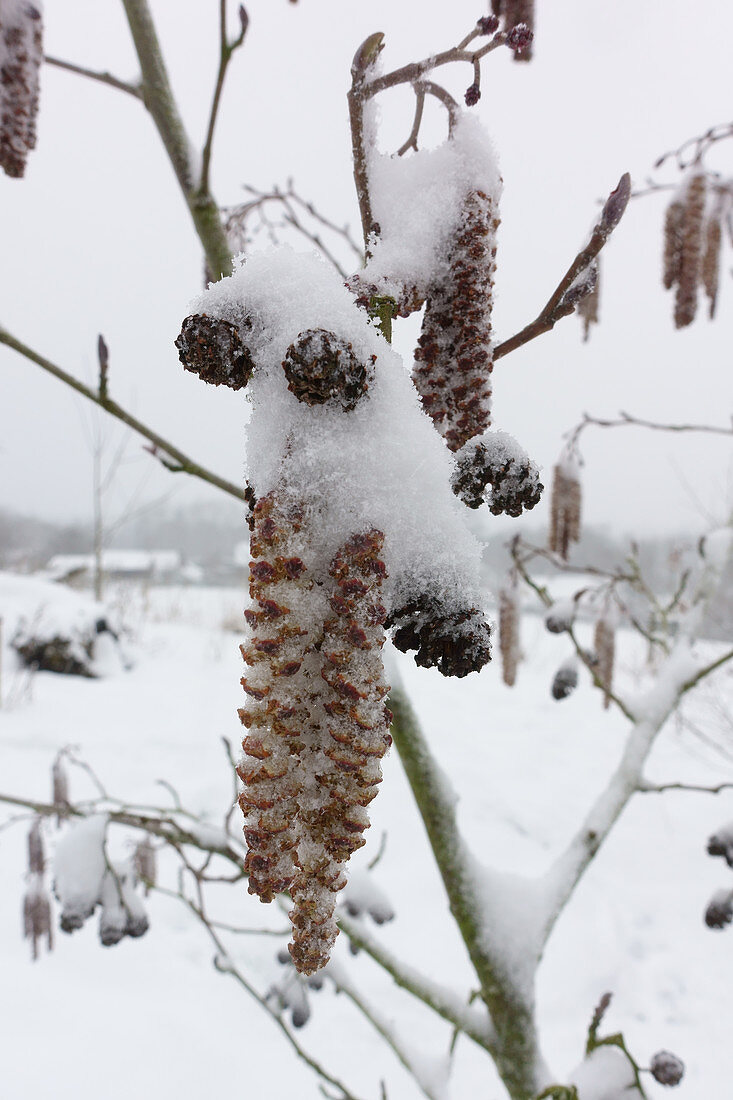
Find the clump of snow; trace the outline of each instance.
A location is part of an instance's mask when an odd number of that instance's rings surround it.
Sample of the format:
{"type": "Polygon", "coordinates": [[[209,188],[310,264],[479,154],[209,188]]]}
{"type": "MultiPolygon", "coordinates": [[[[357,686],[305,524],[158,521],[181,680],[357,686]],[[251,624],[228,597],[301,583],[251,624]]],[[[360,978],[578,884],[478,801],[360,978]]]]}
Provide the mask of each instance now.
{"type": "Polygon", "coordinates": [[[104,846],[108,818],[106,814],[98,814],[72,822],[57,845],[54,860],[54,893],[61,905],[61,927],[63,931],[70,932],[82,927],[97,905],[106,869],[104,846]]]}
{"type": "Polygon", "coordinates": [[[304,507],[308,558],[325,572],[336,551],[353,533],[375,528],[385,533],[384,557],[389,577],[386,596],[393,598],[396,588],[402,603],[429,590],[449,603],[470,601],[480,607],[479,574],[480,546],[465,526],[461,507],[449,489],[451,462],[446,448],[419,406],[417,396],[400,359],[352,297],[332,268],[316,257],[283,248],[252,257],[192,303],[191,310],[221,317],[247,329],[247,342],[257,366],[248,389],[253,408],[247,444],[248,475],[258,496],[283,487],[304,507]],[[350,413],[330,406],[309,407],[289,392],[282,364],[288,348],[303,330],[324,327],[351,345],[356,356],[366,363],[376,355],[374,380],[365,396],[350,413]]]}
{"type": "Polygon", "coordinates": [[[616,1045],[603,1044],[595,1048],[577,1068],[571,1076],[571,1080],[578,1091],[578,1100],[624,1100],[636,1091],[634,1070],[627,1055],[616,1045]]]}
{"type": "Polygon", "coordinates": [[[347,885],[343,893],[343,904],[346,911],[351,917],[360,917],[365,914],[369,915],[374,922],[380,925],[393,920],[395,916],[395,911],[389,898],[386,894],[375,882],[372,874],[364,872],[352,871],[347,885]]]}
{"type": "Polygon", "coordinates": [[[482,190],[497,206],[501,193],[502,183],[495,151],[486,131],[475,116],[465,113],[457,121],[449,138],[436,148],[401,157],[381,154],[373,143],[368,168],[373,216],[381,229],[371,257],[359,277],[379,287],[381,293],[399,298],[402,287],[417,287],[424,298],[430,285],[440,280],[445,268],[448,242],[453,232],[466,196],[472,190],[482,190]]]}

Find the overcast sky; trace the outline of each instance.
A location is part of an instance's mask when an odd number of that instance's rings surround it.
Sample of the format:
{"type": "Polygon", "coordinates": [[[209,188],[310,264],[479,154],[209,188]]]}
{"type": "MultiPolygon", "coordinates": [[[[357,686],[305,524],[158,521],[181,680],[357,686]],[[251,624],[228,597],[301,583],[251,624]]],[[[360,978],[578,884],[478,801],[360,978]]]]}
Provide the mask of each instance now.
{"type": "MultiPolygon", "coordinates": [[[[140,418],[222,475],[242,482],[246,403],[241,394],[210,388],[181,369],[173,343],[190,300],[201,289],[201,251],[153,124],[138,101],[102,85],[47,67],[43,73],[38,145],[23,181],[0,179],[0,324],[79,378],[94,380],[97,333],[103,332],[111,351],[111,394],[140,418]]],[[[537,314],[582,242],[602,199],[626,169],[640,185],[660,153],[732,114],[730,75],[733,7],[715,0],[614,0],[538,0],[535,60],[521,66],[500,50],[485,63],[483,96],[476,110],[496,142],[505,183],[499,245],[495,328],[501,340],[537,314]]],[[[733,285],[727,252],[718,320],[674,332],[671,301],[659,282],[664,194],[635,200],[603,257],[601,323],[585,346],[575,317],[500,362],[495,369],[494,426],[514,433],[549,476],[562,436],[587,411],[603,417],[626,411],[659,420],[726,423],[732,411],[733,285]]],[[[391,68],[452,45],[486,12],[485,0],[426,4],[424,0],[249,0],[250,31],[230,70],[215,147],[213,185],[221,204],[239,201],[243,182],[265,187],[293,177],[299,190],[337,221],[359,224],[352,184],[345,92],[353,50],[373,30],[386,32],[385,64],[391,68]]],[[[630,533],[700,529],[732,508],[730,439],[670,437],[626,429],[589,432],[584,437],[586,519],[630,533]]],[[[90,513],[91,458],[84,426],[90,415],[83,400],[29,362],[0,346],[0,506],[62,520],[82,518],[90,513]]],[[[217,63],[217,0],[155,0],[152,5],[176,94],[193,141],[201,145],[217,63]]],[[[130,79],[137,69],[119,0],[46,1],[46,52],[130,79]]],[[[117,502],[137,489],[149,500],[174,489],[174,501],[208,499],[216,491],[165,473],[132,439],[116,486],[117,502]]],[[[409,95],[383,99],[384,148],[401,144],[412,122],[409,95]]],[[[472,81],[469,67],[440,74],[457,95],[472,81]]],[[[732,141],[715,149],[710,166],[733,172],[732,141]]],[[[397,345],[408,355],[417,333],[413,322],[403,322],[397,345]]],[[[442,121],[436,112],[427,132],[440,141],[442,121]]]]}

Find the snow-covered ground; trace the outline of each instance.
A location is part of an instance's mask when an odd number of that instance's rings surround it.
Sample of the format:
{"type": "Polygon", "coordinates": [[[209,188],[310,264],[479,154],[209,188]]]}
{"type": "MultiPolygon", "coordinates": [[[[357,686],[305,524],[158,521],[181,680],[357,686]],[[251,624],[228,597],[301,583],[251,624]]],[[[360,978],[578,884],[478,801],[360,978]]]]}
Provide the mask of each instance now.
{"type": "MultiPolygon", "coordinates": [[[[93,919],[72,936],[57,932],[55,949],[34,964],[20,934],[27,823],[0,831],[0,1095],[3,1100],[129,1100],[130,1096],[183,1100],[241,1095],[264,1100],[318,1100],[318,1081],[294,1057],[275,1025],[232,979],[215,971],[206,934],[179,902],[159,892],[146,898],[150,929],[144,937],[102,949],[93,919]]],[[[621,1030],[640,1063],[663,1047],[680,1055],[688,1067],[678,1100],[728,1100],[733,1078],[733,1050],[729,1041],[733,993],[733,932],[710,932],[701,919],[709,897],[718,887],[733,885],[733,872],[704,853],[707,836],[733,816],[733,792],[710,795],[672,792],[637,796],[585,878],[551,939],[540,973],[538,999],[545,1055],[561,1080],[579,1062],[592,1009],[607,989],[615,995],[606,1022],[610,1030],[621,1030]]],[[[232,786],[221,738],[238,745],[241,662],[235,625],[245,598],[237,591],[169,588],[116,594],[117,616],[131,633],[126,646],[135,664],[96,680],[20,672],[8,647],[10,611],[33,601],[6,582],[0,589],[6,621],[2,659],[3,708],[0,712],[0,792],[49,801],[52,759],[62,746],[75,745],[112,794],[134,803],[171,804],[160,778],[175,786],[186,806],[218,825],[231,802],[232,786]]],[[[537,616],[524,617],[522,663],[514,690],[502,685],[497,663],[462,681],[449,681],[397,654],[400,669],[440,765],[460,798],[459,820],[479,860],[522,875],[540,872],[568,840],[620,754],[626,726],[582,677],[579,690],[559,704],[549,697],[553,673],[567,655],[564,638],[547,634],[537,616]]],[[[370,875],[397,911],[394,921],[369,930],[394,953],[467,997],[471,976],[397,754],[384,760],[384,783],[372,807],[367,846],[352,861],[364,873],[386,833],[384,855],[370,875]]],[[[362,1100],[377,1100],[383,1079],[389,1100],[412,1100],[421,1094],[345,996],[328,987],[308,995],[313,1015],[297,1037],[362,1100]]],[[[341,936],[334,958],[426,1064],[444,1058],[451,1032],[363,955],[353,958],[341,936]]],[[[727,757],[688,728],[669,723],[647,769],[652,780],[711,784],[733,779],[733,726],[729,725],[727,757]]],[[[275,956],[287,937],[240,935],[227,941],[240,968],[262,994],[284,973],[275,956]]],[[[501,1100],[504,1094],[485,1055],[463,1038],[456,1047],[451,1096],[501,1100]]],[[[212,893],[212,914],[226,922],[286,932],[288,920],[274,906],[264,907],[240,885],[212,893]]],[[[725,697],[733,704],[733,677],[725,671],[686,706],[686,717],[709,739],[725,738],[725,697]]],[[[630,635],[621,635],[618,676],[631,689],[643,674],[644,651],[630,635]]],[[[72,799],[94,794],[88,775],[70,768],[72,799]]],[[[112,831],[112,857],[130,855],[131,833],[112,831]]],[[[160,883],[175,888],[175,860],[166,858],[160,867],[160,883]]],[[[667,1094],[651,1081],[649,1096],[667,1094]]]]}

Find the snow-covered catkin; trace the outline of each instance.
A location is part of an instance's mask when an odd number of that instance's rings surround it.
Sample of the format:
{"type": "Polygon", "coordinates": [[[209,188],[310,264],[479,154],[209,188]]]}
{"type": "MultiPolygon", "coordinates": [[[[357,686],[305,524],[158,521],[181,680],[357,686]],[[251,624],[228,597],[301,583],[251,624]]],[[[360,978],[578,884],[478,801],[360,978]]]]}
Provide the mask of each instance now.
{"type": "Polygon", "coordinates": [[[682,226],[681,244],[674,316],[675,327],[680,328],[689,325],[694,319],[697,309],[697,298],[698,284],[701,277],[703,246],[703,234],[707,186],[707,180],[704,172],[697,170],[690,178],[687,184],[684,203],[684,218],[682,226]]]}
{"type": "Polygon", "coordinates": [[[448,256],[446,277],[430,289],[415,357],[413,378],[425,411],[429,414],[451,450],[456,451],[470,439],[483,433],[490,425],[491,395],[490,376],[493,364],[492,330],[491,319],[496,251],[496,232],[499,222],[494,201],[481,190],[473,190],[466,196],[448,256]]]}
{"type": "Polygon", "coordinates": [[[514,686],[520,653],[520,624],[521,612],[518,585],[516,575],[511,575],[499,592],[499,642],[502,670],[502,679],[507,686],[514,686]]]}
{"type": "Polygon", "coordinates": [[[456,455],[455,469],[450,481],[452,490],[469,508],[477,509],[486,501],[492,514],[519,517],[525,509],[530,510],[539,502],[544,487],[540,481],[538,467],[510,436],[503,432],[485,433],[481,439],[469,441],[456,455]]]}
{"type": "Polygon", "coordinates": [[[309,329],[299,334],[297,340],[288,347],[282,366],[288,381],[288,389],[302,402],[310,406],[336,402],[346,411],[351,411],[366,393],[373,378],[373,365],[377,358],[373,354],[368,364],[363,364],[355,354],[351,343],[324,329],[309,329]]]}
{"type": "Polygon", "coordinates": [[[36,145],[36,121],[39,93],[39,71],[43,60],[42,19],[40,11],[32,3],[13,0],[0,0],[0,165],[9,177],[19,178],[24,175],[28,153],[36,145]]]}
{"type": "Polygon", "coordinates": [[[577,688],[578,676],[577,662],[575,657],[571,657],[562,664],[555,674],[551,687],[551,692],[552,698],[558,701],[565,699],[577,688]]]}
{"type": "Polygon", "coordinates": [[[603,686],[604,692],[603,707],[608,708],[610,704],[610,693],[612,688],[615,654],[615,630],[611,616],[607,613],[603,613],[596,622],[594,633],[594,649],[597,662],[595,668],[596,676],[603,686]]]}
{"type": "Polygon", "coordinates": [[[311,974],[327,963],[337,931],[334,914],[337,893],[347,882],[340,866],[365,842],[362,833],[369,825],[367,809],[382,778],[380,760],[392,742],[389,732],[391,716],[383,701],[389,689],[385,682],[382,658],[386,612],[380,597],[386,570],[380,555],[384,539],[383,533],[373,530],[352,536],[336,554],[328,570],[334,586],[329,600],[332,613],[325,621],[322,648],[320,741],[303,757],[304,787],[300,800],[301,834],[297,857],[299,868],[291,889],[294,905],[291,915],[294,931],[289,949],[298,971],[311,974]]]}
{"type": "Polygon", "coordinates": [[[706,221],[704,233],[704,247],[701,276],[703,286],[709,302],[709,316],[712,321],[715,315],[719,285],[720,256],[722,239],[721,220],[721,210],[719,204],[706,221]]]}
{"type": "Polygon", "coordinates": [[[402,652],[415,651],[415,663],[420,667],[435,667],[442,675],[461,678],[472,672],[479,672],[491,659],[490,629],[482,611],[468,602],[449,602],[439,600],[431,593],[398,604],[390,613],[386,625],[393,630],[392,643],[402,652]]]}
{"type": "Polygon", "coordinates": [[[578,466],[574,457],[565,454],[554,468],[551,498],[551,509],[549,539],[549,547],[552,552],[557,554],[564,560],[568,560],[570,544],[579,541],[582,500],[578,466]]]}
{"type": "Polygon", "coordinates": [[[184,369],[199,376],[203,381],[213,385],[224,385],[235,390],[245,387],[250,380],[254,366],[254,362],[237,326],[226,320],[202,314],[193,314],[184,319],[180,333],[175,342],[184,369]]]}
{"type": "Polygon", "coordinates": [[[311,641],[304,610],[312,583],[306,564],[297,552],[304,517],[298,504],[273,491],[259,500],[254,509],[254,529],[251,541],[250,584],[251,607],[244,611],[251,635],[241,649],[248,670],[241,683],[250,701],[238,712],[243,725],[250,731],[241,743],[246,757],[236,770],[246,787],[238,798],[245,817],[244,832],[248,848],[245,867],[249,874],[249,892],[258,894],[263,902],[271,901],[278,892],[289,889],[295,871],[294,852],[297,841],[296,823],[297,801],[301,786],[299,762],[303,732],[309,721],[307,694],[301,667],[311,641]]]}

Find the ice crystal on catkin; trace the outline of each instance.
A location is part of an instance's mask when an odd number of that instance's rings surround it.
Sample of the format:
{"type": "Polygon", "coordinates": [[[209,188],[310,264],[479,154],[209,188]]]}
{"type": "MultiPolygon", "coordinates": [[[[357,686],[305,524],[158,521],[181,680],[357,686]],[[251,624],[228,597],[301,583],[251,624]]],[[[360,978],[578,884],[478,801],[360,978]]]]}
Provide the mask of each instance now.
{"type": "Polygon", "coordinates": [[[611,612],[604,612],[596,621],[594,633],[594,650],[596,659],[595,672],[604,690],[603,707],[608,708],[610,704],[610,694],[612,689],[615,655],[615,627],[611,612]]]}
{"type": "Polygon", "coordinates": [[[520,654],[519,632],[520,628],[521,611],[518,584],[516,574],[511,574],[499,592],[499,644],[501,656],[502,678],[506,686],[514,686],[520,654]]]}
{"type": "Polygon", "coordinates": [[[40,66],[43,60],[42,29],[42,17],[39,3],[32,3],[27,0],[0,0],[0,164],[8,176],[18,178],[24,175],[28,152],[36,145],[36,119],[38,107],[40,66]]]}
{"type": "Polygon", "coordinates": [[[553,472],[549,542],[549,549],[568,561],[570,544],[579,541],[582,497],[578,461],[574,454],[566,451],[561,457],[553,472]]]}
{"type": "Polygon", "coordinates": [[[490,375],[493,365],[493,351],[491,318],[496,250],[496,231],[499,221],[494,200],[480,189],[466,195],[448,254],[446,275],[430,289],[415,357],[413,379],[425,409],[451,450],[457,451],[469,440],[485,431],[490,425],[491,395],[490,375]]]}

